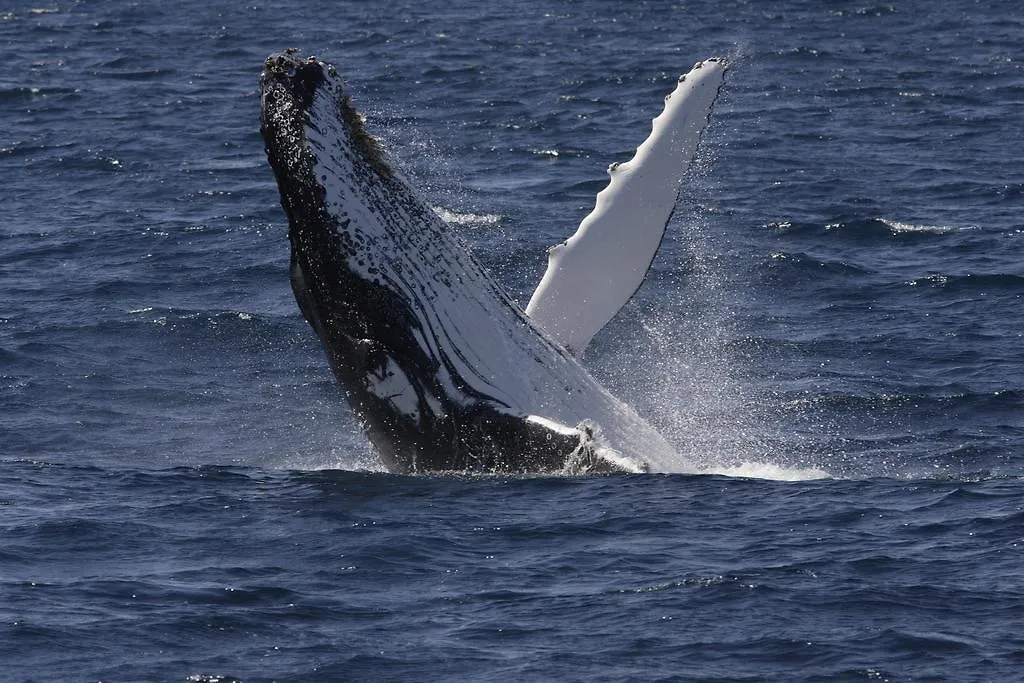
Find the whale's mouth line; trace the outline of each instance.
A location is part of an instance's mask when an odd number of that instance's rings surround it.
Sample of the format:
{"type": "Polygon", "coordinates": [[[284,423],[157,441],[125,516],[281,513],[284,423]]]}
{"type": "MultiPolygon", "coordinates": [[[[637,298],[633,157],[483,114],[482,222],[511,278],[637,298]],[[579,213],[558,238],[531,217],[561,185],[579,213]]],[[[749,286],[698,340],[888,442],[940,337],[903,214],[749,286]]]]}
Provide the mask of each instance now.
{"type": "Polygon", "coordinates": [[[276,87],[283,89],[298,103],[303,112],[308,112],[319,89],[325,81],[323,66],[315,57],[303,58],[299,57],[297,51],[290,50],[267,58],[260,79],[261,103],[265,113],[268,105],[276,104],[276,100],[279,95],[274,91],[276,87]]]}

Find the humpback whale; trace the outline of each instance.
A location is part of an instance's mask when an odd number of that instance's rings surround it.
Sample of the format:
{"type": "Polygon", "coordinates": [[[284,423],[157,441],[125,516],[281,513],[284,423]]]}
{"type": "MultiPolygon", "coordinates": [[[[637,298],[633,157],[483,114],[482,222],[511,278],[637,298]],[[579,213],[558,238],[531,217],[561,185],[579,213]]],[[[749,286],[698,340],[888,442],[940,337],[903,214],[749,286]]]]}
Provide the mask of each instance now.
{"type": "Polygon", "coordinates": [[[644,419],[593,379],[578,358],[589,340],[638,288],[658,247],[675,203],[681,176],[693,154],[728,66],[721,59],[700,62],[682,79],[632,161],[610,168],[611,183],[573,237],[550,251],[548,270],[524,312],[392,165],[353,104],[336,67],[290,50],[267,58],[260,80],[261,131],[289,226],[291,286],[300,310],[321,341],[331,368],[386,468],[393,472],[565,473],[679,471],[682,467],[671,445],[644,419]]]}

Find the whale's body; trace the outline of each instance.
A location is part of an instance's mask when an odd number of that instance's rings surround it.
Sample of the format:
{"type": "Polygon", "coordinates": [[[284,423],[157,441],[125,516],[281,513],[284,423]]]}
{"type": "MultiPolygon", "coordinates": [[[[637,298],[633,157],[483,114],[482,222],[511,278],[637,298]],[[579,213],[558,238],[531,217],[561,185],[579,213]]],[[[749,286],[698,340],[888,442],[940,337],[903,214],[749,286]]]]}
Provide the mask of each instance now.
{"type": "MultiPolygon", "coordinates": [[[[289,223],[292,287],[301,311],[321,339],[333,371],[387,468],[398,473],[445,470],[499,472],[671,471],[680,467],[672,446],[628,405],[615,398],[584,369],[578,359],[510,299],[435,212],[394,172],[351,105],[334,67],[289,53],[268,58],[261,80],[262,108],[261,129],[289,223]]],[[[547,305],[549,321],[557,321],[556,307],[547,305]]]]}

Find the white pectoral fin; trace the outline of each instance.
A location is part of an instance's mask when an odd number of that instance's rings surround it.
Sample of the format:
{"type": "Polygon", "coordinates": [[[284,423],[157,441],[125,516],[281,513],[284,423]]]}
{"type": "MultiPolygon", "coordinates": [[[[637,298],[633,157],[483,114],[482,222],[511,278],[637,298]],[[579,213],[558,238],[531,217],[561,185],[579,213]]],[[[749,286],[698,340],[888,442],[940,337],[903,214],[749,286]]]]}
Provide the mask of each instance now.
{"type": "Polygon", "coordinates": [[[664,111],[654,120],[651,135],[639,146],[631,161],[609,167],[610,184],[597,195],[596,206],[569,240],[550,249],[548,267],[525,311],[532,320],[564,346],[575,353],[581,352],[593,337],[618,311],[640,286],[659,247],[668,221],[674,209],[682,177],[692,161],[728,67],[724,60],[710,59],[699,63],[688,73],[680,78],[677,87],[666,99],[664,111]]]}

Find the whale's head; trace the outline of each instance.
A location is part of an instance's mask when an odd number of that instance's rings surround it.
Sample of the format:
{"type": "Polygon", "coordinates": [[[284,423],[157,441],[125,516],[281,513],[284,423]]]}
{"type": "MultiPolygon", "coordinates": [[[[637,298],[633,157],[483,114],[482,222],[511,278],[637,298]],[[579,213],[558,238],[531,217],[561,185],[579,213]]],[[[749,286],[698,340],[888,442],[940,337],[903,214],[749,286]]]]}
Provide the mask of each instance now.
{"type": "Polygon", "coordinates": [[[366,131],[363,117],[352,105],[343,80],[335,67],[291,49],[267,58],[260,79],[261,107],[261,132],[280,193],[281,204],[288,219],[292,256],[291,271],[293,288],[303,314],[325,342],[333,346],[347,338],[376,338],[367,328],[379,317],[372,314],[373,305],[395,291],[384,279],[388,259],[399,251],[390,244],[389,226],[381,217],[381,208],[411,200],[408,189],[395,176],[377,140],[366,131]]]}
{"type": "Polygon", "coordinates": [[[330,142],[335,149],[344,149],[351,152],[351,161],[356,167],[370,169],[384,179],[390,179],[393,174],[385,155],[376,139],[366,131],[362,115],[353,107],[343,79],[334,66],[325,63],[312,56],[303,58],[294,48],[267,58],[260,79],[261,107],[261,132],[264,138],[267,154],[279,182],[296,178],[307,181],[315,181],[309,175],[313,161],[305,148],[310,128],[323,134],[335,136],[330,142]]]}

